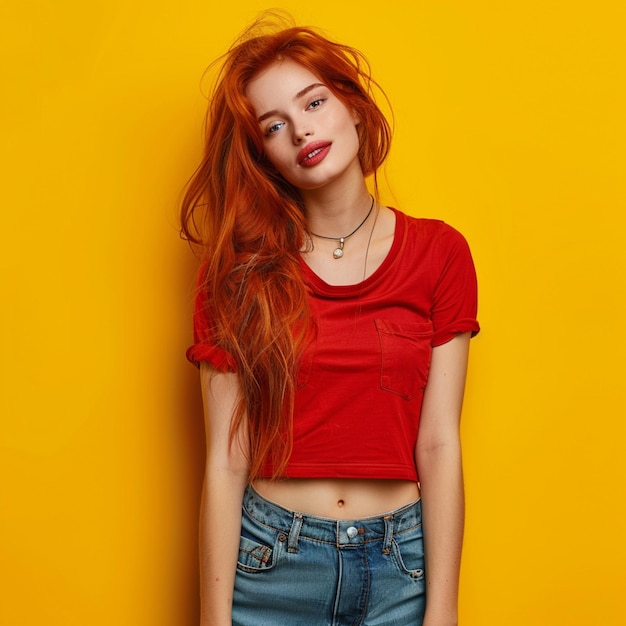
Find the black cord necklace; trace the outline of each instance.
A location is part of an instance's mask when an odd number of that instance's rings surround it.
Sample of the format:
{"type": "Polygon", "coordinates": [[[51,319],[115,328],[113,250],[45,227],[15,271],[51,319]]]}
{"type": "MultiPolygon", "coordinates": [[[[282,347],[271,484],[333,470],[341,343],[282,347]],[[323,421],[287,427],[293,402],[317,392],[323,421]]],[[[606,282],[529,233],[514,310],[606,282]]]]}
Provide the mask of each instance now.
{"type": "Polygon", "coordinates": [[[344,241],[353,235],[365,224],[372,212],[374,205],[374,197],[371,196],[372,200],[370,208],[367,214],[360,224],[351,232],[345,236],[337,237],[332,237],[319,235],[310,231],[310,234],[315,237],[322,239],[337,241],[339,245],[333,252],[333,259],[339,259],[343,257],[344,241]]]}

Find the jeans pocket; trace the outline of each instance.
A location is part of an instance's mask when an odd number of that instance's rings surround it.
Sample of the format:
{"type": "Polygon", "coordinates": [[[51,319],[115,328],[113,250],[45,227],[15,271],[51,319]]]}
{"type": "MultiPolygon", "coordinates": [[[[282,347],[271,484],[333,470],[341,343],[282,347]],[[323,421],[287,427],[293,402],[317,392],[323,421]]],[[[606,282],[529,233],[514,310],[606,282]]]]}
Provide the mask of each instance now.
{"type": "Polygon", "coordinates": [[[237,565],[238,569],[250,573],[254,573],[264,571],[272,568],[274,564],[272,548],[242,535],[240,539],[239,553],[237,565]]]}
{"type": "Polygon", "coordinates": [[[402,573],[409,576],[415,580],[422,580],[424,577],[424,556],[423,539],[421,525],[411,531],[397,535],[392,542],[392,554],[395,562],[402,573]]]}
{"type": "Polygon", "coordinates": [[[375,322],[381,346],[381,376],[380,383],[382,389],[398,394],[408,400],[415,398],[423,391],[427,383],[432,351],[431,342],[434,332],[431,322],[415,323],[397,323],[377,318],[375,322]]]}

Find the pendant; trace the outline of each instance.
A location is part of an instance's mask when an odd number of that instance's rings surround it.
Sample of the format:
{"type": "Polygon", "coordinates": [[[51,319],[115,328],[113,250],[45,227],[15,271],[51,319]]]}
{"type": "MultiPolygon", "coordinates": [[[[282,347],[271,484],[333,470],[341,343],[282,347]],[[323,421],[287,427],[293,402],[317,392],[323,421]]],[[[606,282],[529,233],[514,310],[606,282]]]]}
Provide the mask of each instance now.
{"type": "Polygon", "coordinates": [[[342,258],[345,238],[341,237],[339,240],[339,247],[338,247],[333,251],[333,255],[334,259],[338,259],[342,258]]]}

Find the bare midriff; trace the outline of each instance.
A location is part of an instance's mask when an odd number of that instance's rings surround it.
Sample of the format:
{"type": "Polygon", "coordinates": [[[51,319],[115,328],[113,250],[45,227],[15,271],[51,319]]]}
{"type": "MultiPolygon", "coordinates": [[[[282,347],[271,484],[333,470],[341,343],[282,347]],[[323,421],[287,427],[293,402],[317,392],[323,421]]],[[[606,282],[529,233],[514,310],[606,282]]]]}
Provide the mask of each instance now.
{"type": "Polygon", "coordinates": [[[293,511],[323,517],[337,519],[357,519],[379,515],[392,511],[419,499],[419,490],[416,482],[405,480],[356,479],[330,479],[283,479],[279,480],[257,479],[253,484],[256,491],[266,499],[293,511]]]}

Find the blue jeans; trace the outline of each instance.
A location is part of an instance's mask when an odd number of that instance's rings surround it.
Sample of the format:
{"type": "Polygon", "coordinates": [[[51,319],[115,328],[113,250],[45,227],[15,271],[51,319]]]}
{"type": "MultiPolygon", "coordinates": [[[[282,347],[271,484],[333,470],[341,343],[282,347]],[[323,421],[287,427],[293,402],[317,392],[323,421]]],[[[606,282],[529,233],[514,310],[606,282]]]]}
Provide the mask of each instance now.
{"type": "Polygon", "coordinates": [[[263,498],[249,486],[244,495],[240,550],[236,575],[233,604],[233,626],[418,626],[422,624],[425,605],[424,560],[420,501],[412,503],[383,515],[356,520],[337,520],[293,512],[263,498]]]}

